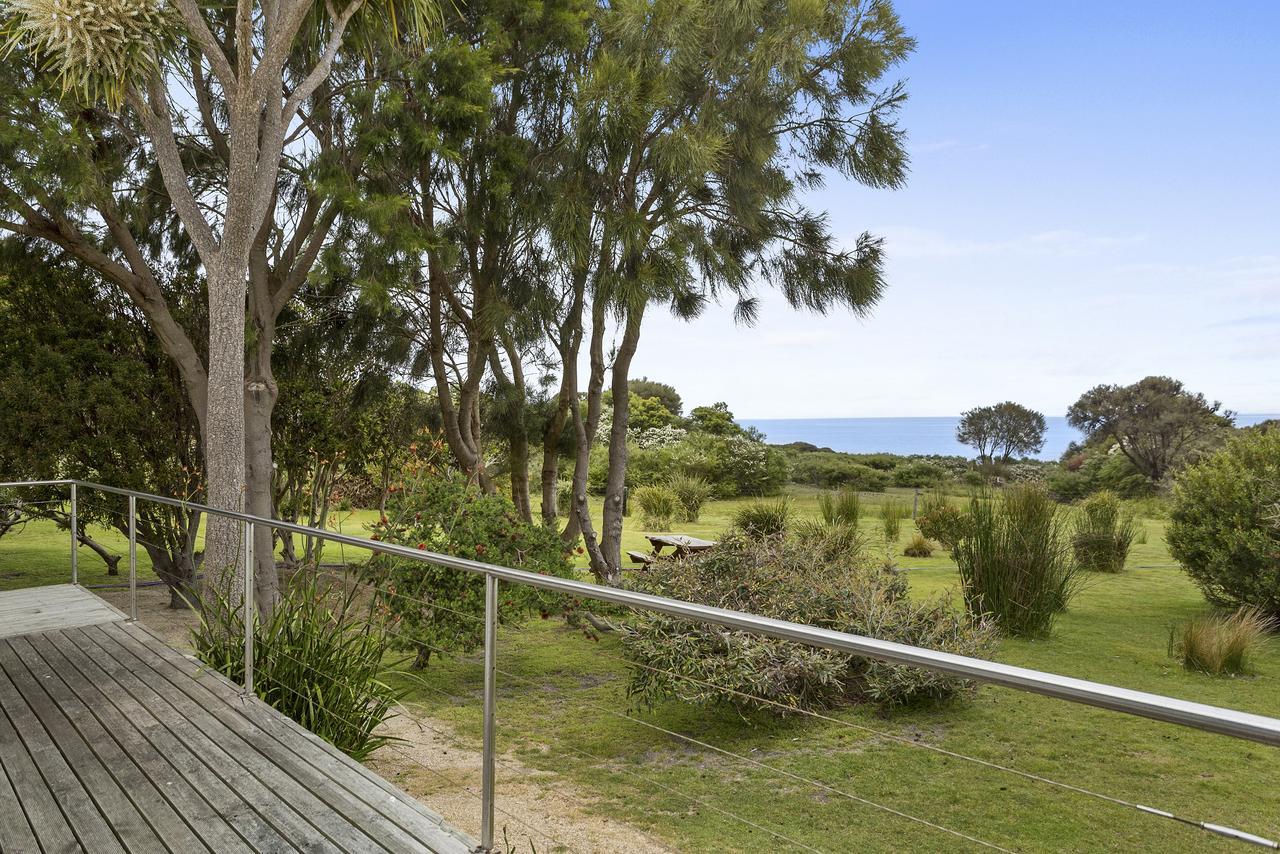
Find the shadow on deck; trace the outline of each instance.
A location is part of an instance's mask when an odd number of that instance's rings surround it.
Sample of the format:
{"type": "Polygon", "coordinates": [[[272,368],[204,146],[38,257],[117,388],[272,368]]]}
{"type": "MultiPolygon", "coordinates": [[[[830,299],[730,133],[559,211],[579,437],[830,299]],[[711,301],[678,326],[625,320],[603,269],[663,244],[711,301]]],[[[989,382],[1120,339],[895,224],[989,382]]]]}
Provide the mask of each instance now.
{"type": "Polygon", "coordinates": [[[418,802],[256,698],[243,698],[238,686],[171,648],[141,624],[126,622],[122,613],[82,588],[64,585],[0,593],[0,851],[217,851],[467,852],[476,845],[418,802]]]}

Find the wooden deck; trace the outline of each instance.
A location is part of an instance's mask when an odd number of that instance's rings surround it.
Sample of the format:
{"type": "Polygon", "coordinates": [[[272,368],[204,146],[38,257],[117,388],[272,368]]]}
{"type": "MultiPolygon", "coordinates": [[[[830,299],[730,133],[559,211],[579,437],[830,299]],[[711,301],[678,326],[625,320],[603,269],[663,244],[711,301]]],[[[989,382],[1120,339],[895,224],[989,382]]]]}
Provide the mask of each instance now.
{"type": "Polygon", "coordinates": [[[242,697],[239,687],[174,650],[140,624],[125,622],[121,613],[84,589],[66,586],[0,593],[0,852],[165,852],[230,851],[467,852],[475,844],[404,793],[257,699],[242,697]]]}

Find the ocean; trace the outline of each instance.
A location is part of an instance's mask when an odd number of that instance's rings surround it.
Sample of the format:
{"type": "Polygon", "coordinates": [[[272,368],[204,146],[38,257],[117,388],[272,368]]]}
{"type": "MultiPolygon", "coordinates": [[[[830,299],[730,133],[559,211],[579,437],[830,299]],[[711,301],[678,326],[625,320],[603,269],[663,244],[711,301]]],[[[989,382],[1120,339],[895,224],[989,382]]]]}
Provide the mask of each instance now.
{"type": "MultiPolygon", "coordinates": [[[[739,419],[741,425],[760,429],[770,444],[784,444],[801,441],[843,452],[860,453],[884,452],[905,455],[955,455],[971,457],[974,452],[956,441],[955,433],[959,418],[955,416],[943,417],[770,419],[739,419]]],[[[1047,429],[1045,446],[1038,456],[1042,459],[1057,459],[1072,441],[1080,440],[1080,433],[1067,424],[1065,417],[1046,417],[1047,429]]],[[[1242,414],[1236,416],[1236,426],[1248,426],[1280,415],[1242,414]]]]}

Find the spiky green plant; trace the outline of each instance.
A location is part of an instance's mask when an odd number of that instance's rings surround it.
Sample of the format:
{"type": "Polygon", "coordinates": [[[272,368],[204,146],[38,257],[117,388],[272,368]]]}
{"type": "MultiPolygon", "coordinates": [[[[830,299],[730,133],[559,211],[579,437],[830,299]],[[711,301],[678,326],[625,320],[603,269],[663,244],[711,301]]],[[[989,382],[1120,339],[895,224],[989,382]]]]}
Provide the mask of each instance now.
{"type": "MultiPolygon", "coordinates": [[[[354,595],[323,584],[313,575],[289,585],[268,619],[254,619],[254,691],[265,702],[359,761],[394,739],[378,731],[391,715],[400,694],[380,678],[389,638],[381,622],[354,595]]],[[[239,683],[244,683],[244,624],[239,609],[215,591],[203,598],[200,624],[191,633],[196,654],[208,667],[239,683]]]]}
{"type": "Polygon", "coordinates": [[[861,516],[861,497],[857,490],[846,487],[834,492],[824,492],[819,497],[819,510],[824,522],[829,525],[840,523],[856,526],[861,516]]]}
{"type": "Polygon", "coordinates": [[[881,504],[880,511],[886,544],[890,547],[897,542],[900,534],[901,522],[909,513],[904,503],[895,499],[890,499],[881,504]]]}
{"type": "Polygon", "coordinates": [[[1101,572],[1119,572],[1123,569],[1130,549],[1137,535],[1137,530],[1132,517],[1125,513],[1119,499],[1111,492],[1104,490],[1091,496],[1081,503],[1075,517],[1072,534],[1072,543],[1075,559],[1083,569],[1101,572]]]}
{"type": "Polygon", "coordinates": [[[676,497],[680,505],[682,521],[689,522],[698,522],[702,506],[711,498],[713,491],[711,485],[704,478],[683,474],[676,474],[668,479],[667,487],[676,497]]]}
{"type": "Polygon", "coordinates": [[[167,0],[5,0],[0,6],[5,18],[6,53],[21,43],[43,58],[56,73],[65,89],[76,89],[90,99],[103,98],[113,109],[122,104],[128,86],[145,79],[158,69],[159,58],[172,43],[179,19],[167,0]]]}
{"type": "Polygon", "coordinates": [[[642,523],[648,530],[659,531],[669,530],[672,522],[682,511],[681,505],[675,493],[664,487],[650,486],[637,489],[634,494],[634,499],[641,509],[642,515],[642,523]]]}
{"type": "Polygon", "coordinates": [[[1048,634],[1056,614],[1063,610],[1080,585],[1081,574],[1072,554],[1061,510],[1042,487],[1028,484],[1007,488],[1001,496],[975,495],[965,516],[965,533],[953,552],[960,574],[965,602],[972,615],[989,617],[1006,634],[1021,637],[1042,637],[1048,634]]]}
{"type": "Polygon", "coordinates": [[[792,513],[789,501],[785,497],[771,502],[756,502],[745,506],[736,513],[734,519],[734,526],[752,539],[763,539],[783,536],[791,526],[792,513]]]}

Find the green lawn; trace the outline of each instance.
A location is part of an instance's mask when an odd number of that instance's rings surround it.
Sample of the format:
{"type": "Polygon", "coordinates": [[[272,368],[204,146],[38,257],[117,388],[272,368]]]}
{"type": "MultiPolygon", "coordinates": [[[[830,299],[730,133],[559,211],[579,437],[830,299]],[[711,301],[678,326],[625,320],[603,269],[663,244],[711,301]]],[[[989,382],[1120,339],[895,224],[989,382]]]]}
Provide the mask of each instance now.
{"type": "MultiPolygon", "coordinates": [[[[731,812],[797,842],[826,851],[962,850],[973,844],[850,799],[862,797],[1006,848],[1021,850],[1223,850],[1240,846],[1196,829],[885,738],[868,728],[1192,817],[1272,837],[1280,836],[1280,750],[998,688],[982,687],[973,699],[942,707],[884,715],[864,708],[840,711],[837,722],[800,717],[785,720],[668,702],[652,709],[633,709],[626,696],[627,669],[616,641],[607,635],[594,642],[556,620],[501,630],[499,730],[501,746],[532,767],[554,772],[592,798],[584,808],[631,822],[682,850],[791,850],[793,846],[724,815],[731,812]],[[661,732],[666,729],[780,770],[763,769],[661,732]],[[822,782],[819,789],[795,777],[822,782]]],[[[1172,563],[1164,545],[1162,520],[1143,519],[1147,542],[1135,546],[1124,574],[1093,577],[1045,642],[1004,641],[997,652],[1000,661],[1266,714],[1280,715],[1280,645],[1273,642],[1260,658],[1257,677],[1220,680],[1183,671],[1166,653],[1170,625],[1207,609],[1199,592],[1172,563]]],[[[451,723],[466,742],[480,744],[481,669],[477,654],[434,663],[420,678],[395,677],[428,712],[451,723]]],[[[0,540],[0,588],[65,581],[67,537],[46,524],[0,540]]],[[[928,559],[901,558],[916,595],[956,589],[957,571],[944,551],[928,559]]],[[[698,524],[677,524],[677,532],[716,537],[742,501],[712,502],[698,524]]],[[[81,550],[82,581],[89,584],[106,580],[96,556],[81,550]]],[[[798,513],[816,513],[816,494],[801,489],[791,498],[798,513]]],[[[343,530],[357,533],[374,514],[361,512],[343,518],[343,530]]],[[[624,548],[646,549],[642,531],[628,529],[624,548]]],[[[861,524],[876,542],[880,518],[871,510],[861,524]]],[[[122,537],[102,536],[114,548],[124,549],[122,537]]],[[[525,837],[521,827],[509,821],[512,839],[525,837]]],[[[915,529],[905,520],[901,541],[915,529]]],[[[343,556],[332,546],[326,561],[343,556]]]]}

